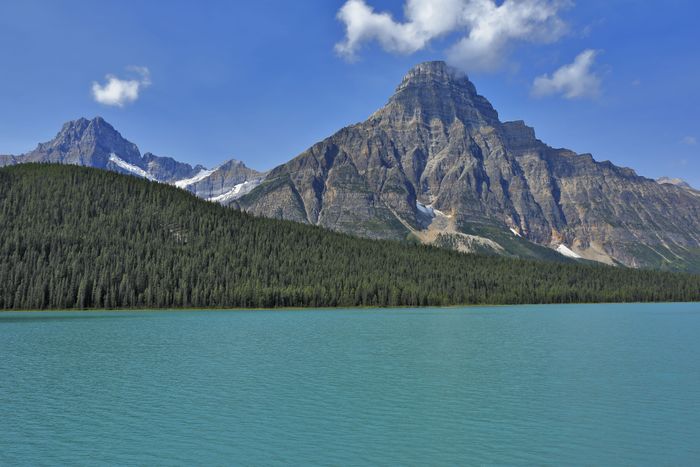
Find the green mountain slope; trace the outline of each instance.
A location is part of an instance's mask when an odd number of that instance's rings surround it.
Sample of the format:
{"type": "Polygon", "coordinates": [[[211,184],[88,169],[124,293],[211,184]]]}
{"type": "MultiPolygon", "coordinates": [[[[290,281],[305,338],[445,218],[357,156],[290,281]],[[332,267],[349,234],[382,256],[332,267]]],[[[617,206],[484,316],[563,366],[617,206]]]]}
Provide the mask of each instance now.
{"type": "Polygon", "coordinates": [[[0,169],[0,309],[159,307],[234,307],[488,304],[605,301],[700,300],[700,276],[565,263],[546,263],[501,257],[470,255],[410,243],[361,239],[294,222],[258,218],[202,200],[182,190],[136,178],[84,167],[28,164],[0,169]]]}

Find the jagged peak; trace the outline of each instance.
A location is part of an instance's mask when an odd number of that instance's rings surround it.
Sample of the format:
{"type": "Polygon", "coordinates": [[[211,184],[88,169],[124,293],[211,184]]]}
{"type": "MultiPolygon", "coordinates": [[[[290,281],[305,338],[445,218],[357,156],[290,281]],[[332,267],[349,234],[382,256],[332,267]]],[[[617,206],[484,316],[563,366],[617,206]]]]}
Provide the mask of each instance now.
{"type": "Polygon", "coordinates": [[[82,117],[75,120],[68,121],[63,124],[57,136],[64,134],[73,133],[83,133],[90,123],[88,119],[82,117]]]}
{"type": "Polygon", "coordinates": [[[475,88],[468,78],[467,74],[449,65],[443,61],[427,61],[418,64],[409,70],[400,83],[396,90],[398,92],[413,85],[426,85],[442,83],[444,84],[453,83],[467,84],[475,93],[475,88]]]}
{"type": "Polygon", "coordinates": [[[253,169],[246,165],[243,161],[233,158],[224,162],[218,166],[215,170],[223,170],[225,171],[234,169],[241,170],[246,170],[251,172],[260,173],[264,173],[254,169],[253,169]]]}
{"type": "Polygon", "coordinates": [[[91,124],[95,126],[105,126],[112,127],[103,117],[99,116],[95,116],[94,118],[88,119],[84,117],[80,117],[74,120],[71,120],[63,124],[63,128],[70,127],[83,127],[87,126],[91,124]]]}
{"type": "Polygon", "coordinates": [[[115,133],[122,137],[117,130],[103,118],[99,116],[97,116],[90,120],[83,117],[64,123],[56,138],[69,135],[80,137],[86,132],[91,129],[97,132],[104,132],[115,133]]]}
{"type": "Polygon", "coordinates": [[[139,165],[141,156],[137,146],[124,138],[115,128],[101,117],[97,116],[89,120],[83,117],[64,123],[61,129],[52,140],[39,144],[35,150],[27,154],[37,158],[41,152],[63,154],[63,156],[50,156],[54,157],[68,157],[70,161],[77,160],[81,161],[95,157],[100,161],[89,163],[100,168],[111,152],[118,153],[119,157],[132,164],[139,165]]]}
{"type": "Polygon", "coordinates": [[[82,126],[86,125],[90,123],[90,122],[91,121],[84,117],[81,117],[74,120],[70,120],[70,121],[64,123],[63,127],[69,127],[82,126]]]}
{"type": "Polygon", "coordinates": [[[244,165],[246,164],[242,161],[238,159],[234,158],[231,158],[227,160],[221,165],[244,165]]]}
{"type": "Polygon", "coordinates": [[[485,97],[480,96],[466,74],[442,61],[431,61],[418,64],[409,70],[386,105],[371,116],[369,120],[386,119],[393,122],[396,118],[410,120],[418,118],[426,122],[437,118],[448,124],[458,120],[467,125],[476,127],[484,125],[496,126],[500,124],[497,113],[485,97]]]}
{"type": "Polygon", "coordinates": [[[102,131],[112,132],[120,135],[121,136],[119,132],[109,123],[103,118],[99,116],[95,116],[91,121],[90,119],[88,127],[92,127],[97,130],[102,131]]]}
{"type": "Polygon", "coordinates": [[[103,118],[100,116],[95,116],[90,122],[93,126],[100,127],[107,127],[114,130],[114,127],[103,118]]]}

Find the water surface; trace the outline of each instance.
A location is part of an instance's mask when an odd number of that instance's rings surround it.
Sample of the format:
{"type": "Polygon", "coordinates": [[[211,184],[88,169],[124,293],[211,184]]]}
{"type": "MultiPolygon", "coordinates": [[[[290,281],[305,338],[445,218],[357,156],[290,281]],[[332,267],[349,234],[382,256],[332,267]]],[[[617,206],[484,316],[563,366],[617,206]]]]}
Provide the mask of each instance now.
{"type": "Polygon", "coordinates": [[[0,465],[86,464],[193,465],[217,464],[430,465],[479,464],[698,465],[700,455],[700,304],[631,304],[480,308],[367,310],[111,312],[55,313],[0,313],[0,465]]]}

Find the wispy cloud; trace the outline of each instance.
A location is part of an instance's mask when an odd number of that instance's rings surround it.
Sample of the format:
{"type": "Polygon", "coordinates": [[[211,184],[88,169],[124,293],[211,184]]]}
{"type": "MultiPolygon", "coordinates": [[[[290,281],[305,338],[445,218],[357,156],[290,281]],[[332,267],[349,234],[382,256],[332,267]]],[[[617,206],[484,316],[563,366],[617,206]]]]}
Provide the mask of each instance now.
{"type": "Polygon", "coordinates": [[[692,146],[697,145],[697,138],[693,136],[685,136],[682,140],[681,142],[685,145],[692,146]]]}
{"type": "Polygon", "coordinates": [[[532,94],[536,97],[541,97],[558,94],[563,96],[568,99],[598,96],[600,92],[601,80],[599,76],[592,70],[598,52],[594,50],[588,49],[579,54],[575,59],[573,63],[565,65],[556,70],[551,76],[546,74],[535,78],[532,88],[532,94]]]}
{"type": "Polygon", "coordinates": [[[149,69],[147,67],[129,66],[126,70],[136,77],[129,79],[121,79],[114,75],[108,74],[105,78],[106,82],[102,84],[93,81],[92,88],[92,94],[95,101],[104,105],[122,107],[126,104],[137,100],[140,92],[143,88],[150,86],[151,82],[149,69]]]}
{"type": "Polygon", "coordinates": [[[560,11],[572,4],[567,0],[505,0],[499,4],[493,0],[406,0],[404,7],[405,22],[397,22],[389,13],[376,11],[363,0],[347,0],[336,16],[346,27],[345,39],[335,46],[336,52],[352,61],[364,43],[376,41],[388,52],[410,54],[423,49],[434,39],[453,33],[461,36],[447,51],[448,60],[454,65],[470,70],[478,69],[487,70],[498,68],[504,61],[510,45],[518,41],[537,42],[552,42],[560,38],[567,30],[566,24],[559,16],[560,11]]]}

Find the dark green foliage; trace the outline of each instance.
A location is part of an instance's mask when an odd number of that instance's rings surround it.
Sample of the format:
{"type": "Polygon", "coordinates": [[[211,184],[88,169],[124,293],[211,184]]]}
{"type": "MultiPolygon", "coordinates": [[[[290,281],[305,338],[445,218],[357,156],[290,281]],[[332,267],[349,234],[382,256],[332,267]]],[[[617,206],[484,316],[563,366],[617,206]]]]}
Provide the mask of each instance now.
{"type": "Polygon", "coordinates": [[[559,262],[570,262],[572,261],[551,249],[534,243],[503,230],[503,226],[498,226],[486,223],[474,223],[460,222],[460,231],[469,234],[485,237],[494,240],[505,249],[505,254],[511,256],[516,257],[559,262]]]}
{"type": "Polygon", "coordinates": [[[459,304],[548,303],[607,301],[687,301],[700,299],[700,276],[585,265],[537,262],[490,256],[467,255],[406,242],[364,240],[292,222],[257,218],[198,199],[183,190],[131,177],[83,167],[29,164],[0,169],[0,309],[92,308],[231,307],[440,305],[459,304]]]}

